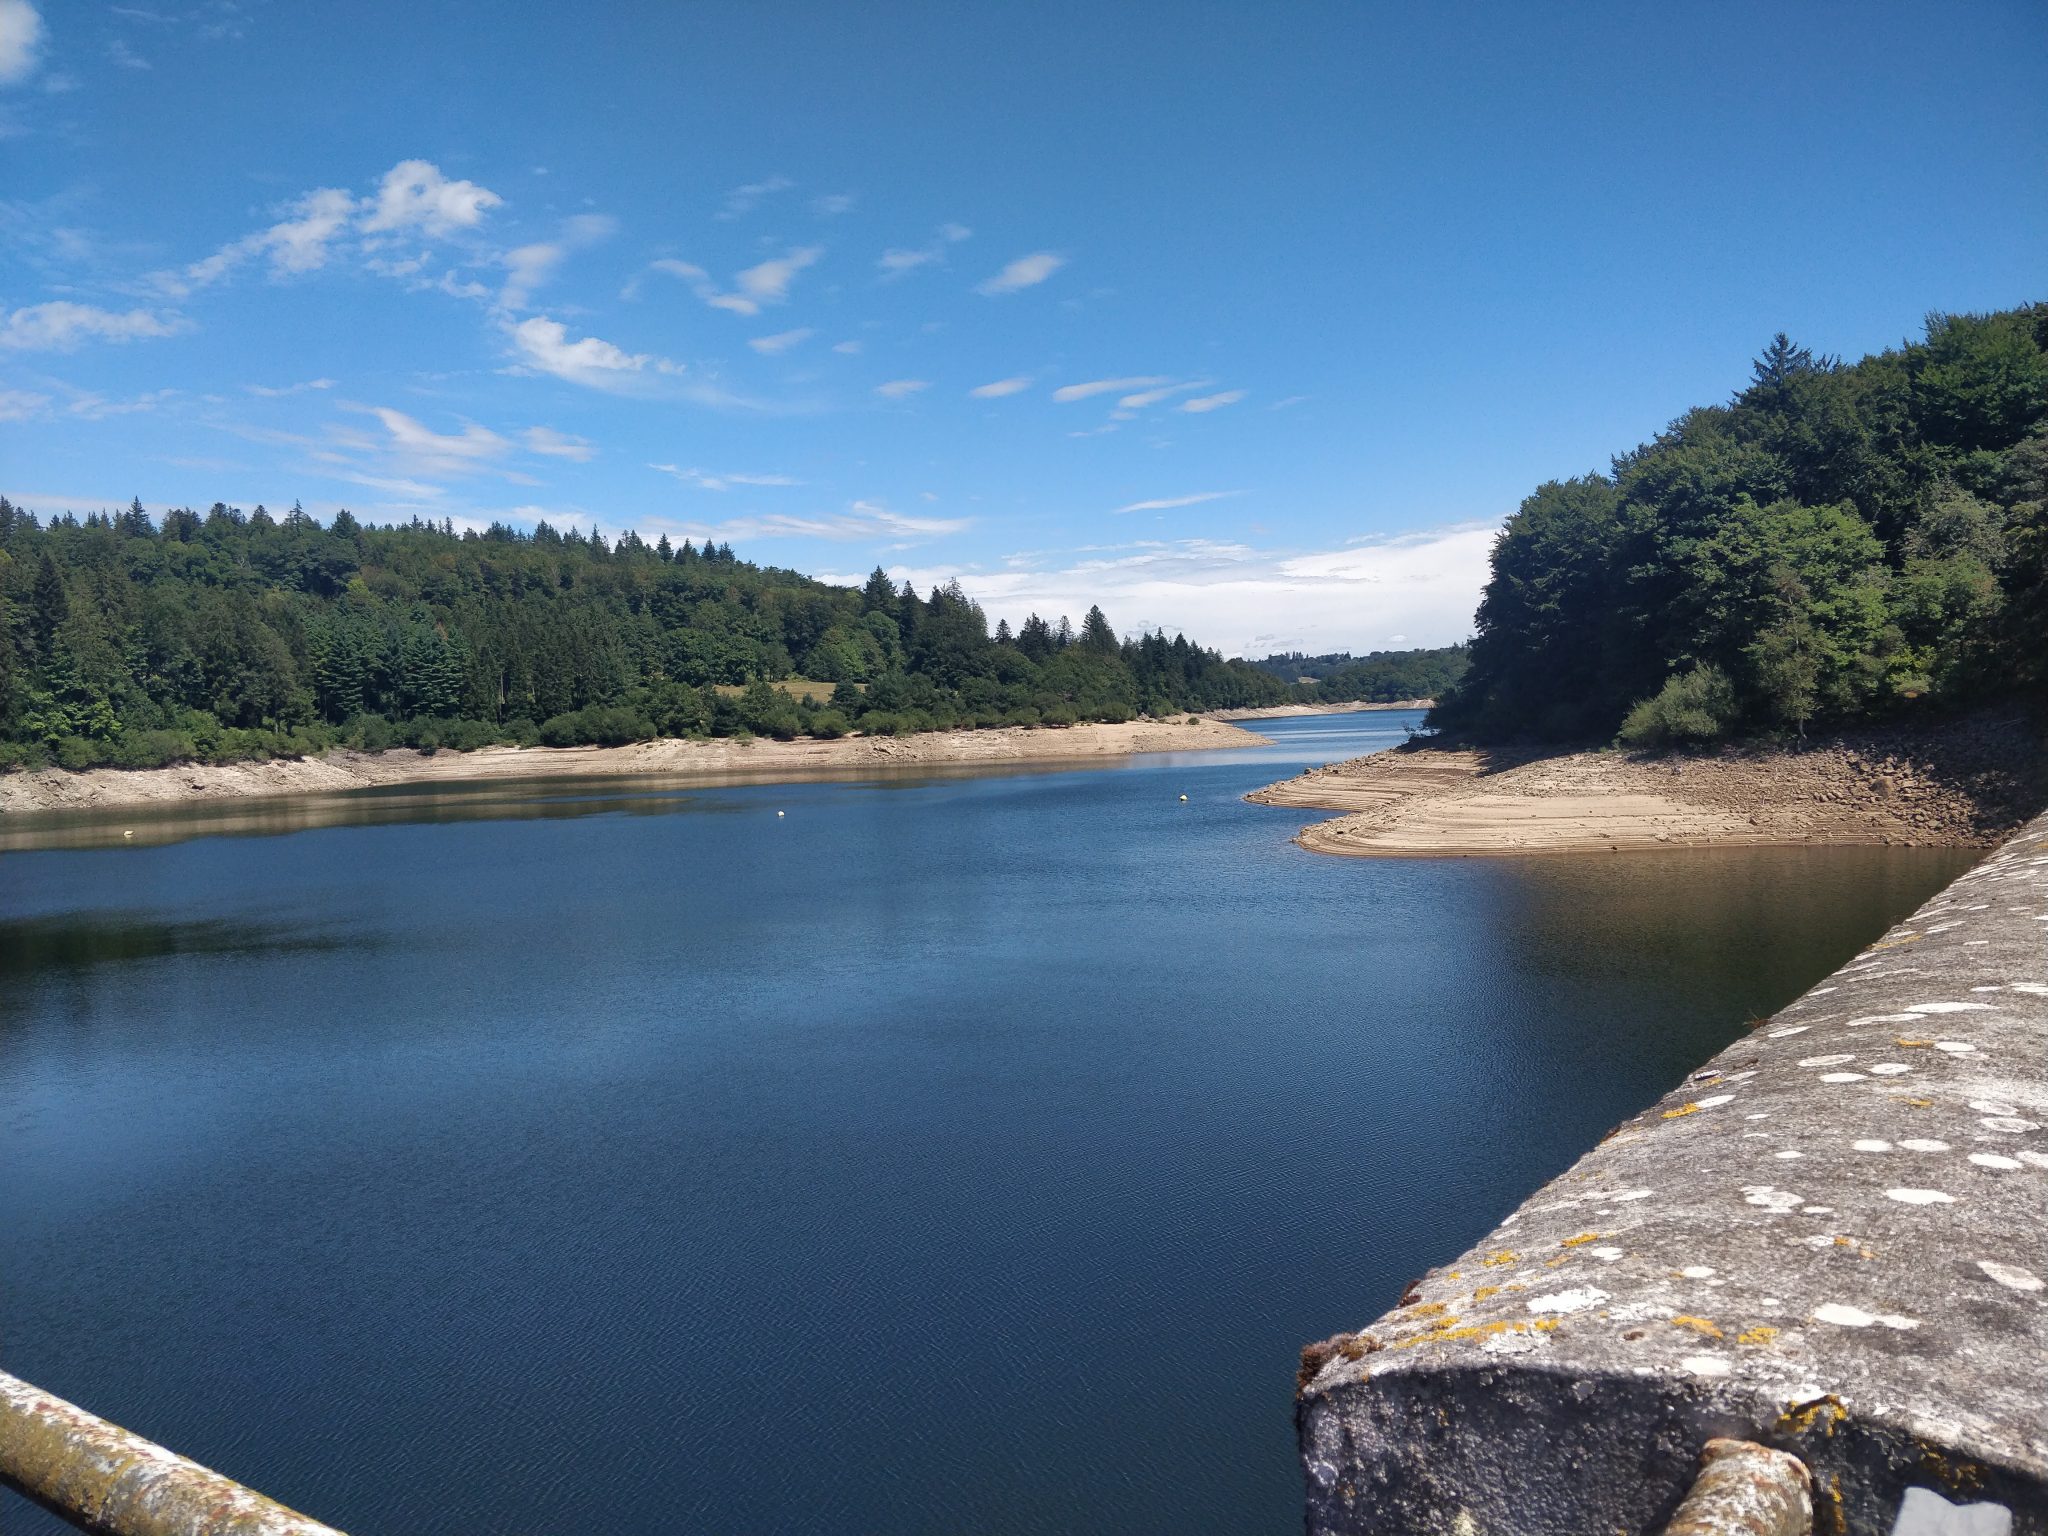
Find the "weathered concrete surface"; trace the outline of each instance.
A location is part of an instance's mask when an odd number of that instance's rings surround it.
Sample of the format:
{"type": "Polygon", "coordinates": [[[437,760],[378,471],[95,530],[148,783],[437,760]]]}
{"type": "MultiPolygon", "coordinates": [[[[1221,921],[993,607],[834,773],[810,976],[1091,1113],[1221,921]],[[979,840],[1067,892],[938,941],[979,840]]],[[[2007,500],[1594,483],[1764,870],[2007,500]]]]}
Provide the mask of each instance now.
{"type": "Polygon", "coordinates": [[[113,1536],[340,1536],[339,1532],[303,1516],[227,1478],[6,1373],[0,1371],[0,1482],[46,1507],[81,1529],[113,1536]]]}
{"type": "Polygon", "coordinates": [[[2048,972],[2048,817],[2041,817],[1831,978],[1710,1062],[1674,1093],[1621,1126],[1461,1258],[1417,1281],[1397,1308],[1363,1331],[1305,1350],[1298,1416],[1311,1532],[1524,1536],[1654,1532],[1674,1516],[1709,1438],[1734,1436],[1792,1452],[1813,1471],[1816,1531],[1888,1536],[1908,1487],[2009,1507],[2017,1536],[2048,1536],[2048,972]]]}

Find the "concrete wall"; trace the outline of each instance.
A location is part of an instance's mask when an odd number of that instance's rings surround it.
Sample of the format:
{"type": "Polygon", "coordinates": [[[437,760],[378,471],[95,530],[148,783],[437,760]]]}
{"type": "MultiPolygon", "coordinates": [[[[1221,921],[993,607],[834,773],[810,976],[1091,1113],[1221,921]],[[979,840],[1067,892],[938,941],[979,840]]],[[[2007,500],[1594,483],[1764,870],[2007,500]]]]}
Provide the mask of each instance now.
{"type": "Polygon", "coordinates": [[[2048,817],[2040,818],[1842,969],[1617,1129],[1468,1252],[1424,1277],[1378,1322],[1305,1351],[1297,1415],[1311,1532],[1472,1536],[1583,1536],[1657,1531],[1681,1501],[1709,1437],[1736,1436],[1795,1452],[1813,1469],[1817,1531],[1888,1536],[1909,1487],[2006,1506],[2019,1536],[2048,1536],[2048,906],[2048,817]]]}

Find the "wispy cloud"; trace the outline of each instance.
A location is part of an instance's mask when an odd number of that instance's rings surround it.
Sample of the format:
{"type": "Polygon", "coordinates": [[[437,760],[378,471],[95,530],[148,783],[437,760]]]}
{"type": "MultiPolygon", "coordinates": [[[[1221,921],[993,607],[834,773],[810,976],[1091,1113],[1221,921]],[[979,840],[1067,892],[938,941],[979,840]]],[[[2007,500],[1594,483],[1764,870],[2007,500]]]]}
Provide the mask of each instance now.
{"type": "Polygon", "coordinates": [[[26,390],[0,389],[0,422],[21,422],[36,418],[50,403],[50,396],[26,390]]]}
{"type": "Polygon", "coordinates": [[[1176,409],[1185,413],[1206,413],[1241,401],[1247,397],[1248,391],[1239,389],[1190,399],[1181,403],[1176,409]]]}
{"type": "Polygon", "coordinates": [[[502,458],[512,450],[510,441],[477,423],[467,423],[458,434],[437,433],[412,416],[388,407],[370,407],[370,411],[387,431],[389,452],[409,473],[458,477],[475,472],[480,465],[502,458]]]}
{"type": "Polygon", "coordinates": [[[798,345],[816,334],[815,330],[808,328],[800,328],[771,335],[749,339],[748,346],[758,353],[765,355],[777,355],[798,345]]]}
{"type": "Polygon", "coordinates": [[[1114,509],[1117,514],[1174,509],[1241,495],[1241,491],[1214,491],[1174,497],[1142,500],[1114,509]]]}
{"type": "Polygon", "coordinates": [[[836,217],[852,211],[858,201],[853,193],[840,193],[823,195],[813,199],[810,204],[811,211],[821,217],[836,217]]]}
{"type": "Polygon", "coordinates": [[[811,246],[788,251],[785,255],[762,262],[737,274],[736,281],[743,293],[758,304],[778,304],[784,301],[796,275],[814,264],[823,254],[823,246],[811,246]]]}
{"type": "Polygon", "coordinates": [[[1030,376],[1015,376],[974,387],[967,392],[971,398],[990,399],[1006,397],[1028,390],[1034,382],[1030,376]]]}
{"type": "Polygon", "coordinates": [[[750,212],[765,199],[793,187],[795,183],[783,175],[773,175],[763,180],[735,188],[726,195],[722,207],[714,217],[724,221],[735,220],[750,212]]]}
{"type": "Polygon", "coordinates": [[[570,341],[565,325],[545,316],[533,316],[510,327],[509,333],[521,363],[566,381],[610,392],[632,391],[649,374],[681,374],[683,366],[651,354],[631,354],[612,343],[593,336],[570,341]]]}
{"type": "Polygon", "coordinates": [[[689,537],[754,540],[800,538],[842,542],[888,542],[900,548],[963,531],[972,526],[972,520],[920,517],[899,513],[879,502],[854,499],[844,511],[810,514],[751,514],[714,523],[680,522],[669,525],[677,532],[689,537]]]}
{"type": "Polygon", "coordinates": [[[571,252],[597,244],[616,232],[618,221],[606,215],[584,214],[566,219],[557,240],[526,244],[505,254],[500,261],[509,274],[497,298],[500,307],[514,311],[526,308],[533,291],[547,281],[571,252]]]}
{"type": "Polygon", "coordinates": [[[877,386],[873,393],[892,400],[906,398],[930,387],[929,381],[909,378],[889,381],[877,386]]]}
{"type": "Polygon", "coordinates": [[[370,211],[361,226],[368,233],[413,234],[440,237],[478,226],[487,212],[503,203],[499,195],[470,181],[447,178],[434,163],[418,159],[401,162],[386,173],[370,211]]]}
{"type": "Polygon", "coordinates": [[[0,350],[35,351],[70,351],[89,340],[120,342],[166,337],[192,329],[189,322],[178,316],[135,307],[123,314],[68,301],[56,301],[15,309],[0,322],[0,350]]]}
{"type": "Polygon", "coordinates": [[[1057,403],[1069,403],[1108,393],[1142,389],[1170,384],[1172,380],[1163,376],[1129,376],[1088,381],[1059,387],[1053,391],[1052,398],[1057,403]]]}
{"type": "Polygon", "coordinates": [[[1042,251],[1020,257],[1010,262],[998,273],[978,285],[976,291],[986,296],[998,296],[1012,293],[1041,284],[1066,264],[1066,257],[1055,253],[1042,251]]]}
{"type": "Polygon", "coordinates": [[[124,39],[115,38],[106,47],[106,56],[110,62],[121,68],[136,72],[145,72],[153,69],[151,62],[136,53],[124,39]]]}
{"type": "Polygon", "coordinates": [[[589,462],[598,452],[589,439],[573,434],[566,434],[549,427],[537,425],[528,428],[523,434],[523,441],[530,452],[544,456],[560,458],[576,462],[589,462]]]}
{"type": "Polygon", "coordinates": [[[31,0],[0,0],[0,85],[15,85],[27,80],[34,72],[39,62],[45,31],[41,16],[31,0]]]}
{"type": "Polygon", "coordinates": [[[649,463],[648,467],[698,489],[710,491],[725,491],[734,486],[751,487],[792,487],[802,485],[802,481],[786,475],[730,472],[713,474],[694,468],[686,469],[674,464],[649,463]]]}
{"type": "Polygon", "coordinates": [[[885,281],[903,276],[925,265],[944,261],[948,247],[971,238],[972,230],[956,223],[948,223],[940,226],[934,239],[921,246],[886,249],[876,263],[885,281]]]}
{"type": "Polygon", "coordinates": [[[261,398],[282,398],[312,391],[323,391],[333,389],[338,381],[323,377],[282,386],[270,386],[251,384],[242,386],[246,393],[261,398]]]}

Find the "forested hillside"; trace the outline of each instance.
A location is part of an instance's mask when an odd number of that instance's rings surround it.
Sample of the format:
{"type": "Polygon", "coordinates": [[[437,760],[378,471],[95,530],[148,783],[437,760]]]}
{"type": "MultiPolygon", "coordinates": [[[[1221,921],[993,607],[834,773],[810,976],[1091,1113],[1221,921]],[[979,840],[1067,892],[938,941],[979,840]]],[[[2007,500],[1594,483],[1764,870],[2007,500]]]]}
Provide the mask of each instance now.
{"type": "Polygon", "coordinates": [[[307,752],[331,746],[617,743],[663,735],[898,733],[951,726],[1046,725],[1283,702],[1286,687],[1258,669],[1159,633],[1120,641],[1098,608],[1074,631],[1065,618],[988,629],[982,610],[953,585],[921,597],[877,570],[863,589],[840,588],[736,558],[731,549],[551,529],[456,532],[450,525],[364,526],[343,511],[327,527],[300,511],[180,510],[41,519],[0,497],[0,765],[133,766],[307,752]],[[826,699],[796,699],[772,683],[797,676],[835,685],[826,699]]]}
{"type": "Polygon", "coordinates": [[[1432,714],[1432,723],[1462,738],[1621,739],[1650,746],[1859,721],[1911,708],[2048,690],[2048,304],[1988,315],[1932,315],[1923,340],[1846,365],[1776,338],[1733,403],[1690,410],[1654,441],[1615,459],[1611,472],[1541,485],[1510,520],[1496,545],[1466,679],[1432,714]]]}
{"type": "Polygon", "coordinates": [[[1467,646],[1399,651],[1377,651],[1358,658],[1347,652],[1310,657],[1298,652],[1272,655],[1252,664],[1290,685],[1290,698],[1301,703],[1390,702],[1441,697],[1463,677],[1470,657],[1467,646]]]}

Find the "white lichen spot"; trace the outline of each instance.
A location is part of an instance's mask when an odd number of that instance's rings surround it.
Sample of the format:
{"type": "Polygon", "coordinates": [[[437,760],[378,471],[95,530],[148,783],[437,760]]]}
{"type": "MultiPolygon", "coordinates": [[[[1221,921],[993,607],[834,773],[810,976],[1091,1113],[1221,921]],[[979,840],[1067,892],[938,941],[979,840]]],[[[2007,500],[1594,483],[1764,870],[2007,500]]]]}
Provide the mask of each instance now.
{"type": "Polygon", "coordinates": [[[1956,1203],[1954,1196],[1932,1189],[1902,1187],[1889,1189],[1885,1192],[1888,1198],[1907,1204],[1925,1205],[1956,1203]]]}
{"type": "Polygon", "coordinates": [[[1892,1143],[1882,1139],[1869,1138],[1856,1140],[1852,1145],[1854,1150],[1867,1153],[1887,1153],[1893,1150],[1892,1143]]]}
{"type": "Polygon", "coordinates": [[[1866,1080],[1866,1074],[1854,1072],[1834,1072],[1822,1074],[1818,1081],[1828,1084],[1847,1084],[1866,1080]]]}
{"type": "Polygon", "coordinates": [[[1834,1210],[1832,1206],[1820,1205],[1804,1205],[1800,1207],[1800,1214],[1816,1215],[1832,1214],[1834,1210]]]}
{"type": "Polygon", "coordinates": [[[1617,1194],[1612,1198],[1617,1202],[1630,1202],[1642,1200],[1653,1195],[1656,1191],[1649,1189],[1637,1189],[1617,1194]]]}
{"type": "Polygon", "coordinates": [[[1482,1351],[1494,1355],[1523,1355],[1532,1353],[1548,1344],[1547,1335],[1506,1333],[1486,1338],[1481,1345],[1482,1351]]]}
{"type": "Polygon", "coordinates": [[[1935,1049],[1948,1054],[1967,1054],[1974,1053],[1978,1048],[1974,1044],[1958,1041],[1943,1040],[1935,1042],[1935,1049]]]}
{"type": "Polygon", "coordinates": [[[1898,1145],[1907,1150],[1923,1153],[1942,1153],[1952,1150],[1951,1144],[1942,1140],[1927,1138],[1909,1138],[1901,1141],[1898,1145]]]}
{"type": "Polygon", "coordinates": [[[2018,1159],[1997,1154],[1977,1152],[1969,1154],[1967,1159],[1971,1164],[1983,1168],[2004,1171],[2016,1170],[2024,1166],[2018,1159]]]}
{"type": "Polygon", "coordinates": [[[1805,1032],[1810,1026],[1804,1025],[1798,1025],[1768,1032],[1766,1038],[1773,1039],[1782,1039],[1805,1032]]]}
{"type": "Polygon", "coordinates": [[[1913,1014],[1924,1015],[1946,1014],[1967,1011],[1992,1011],[1994,1006],[1983,1002],[1962,1001],[1938,1001],[1908,1005],[1906,1011],[1913,1014]]]}
{"type": "Polygon", "coordinates": [[[2022,1134],[2039,1129],[2038,1123],[2024,1118],[1989,1116],[1980,1120],[1980,1125],[1989,1130],[2009,1134],[2022,1134]]]}
{"type": "Polygon", "coordinates": [[[2030,1149],[2021,1149],[2016,1154],[2021,1160],[2031,1166],[2039,1168],[2048,1169],[2048,1154],[2030,1149]]]}
{"type": "Polygon", "coordinates": [[[1591,1286],[1583,1286],[1531,1299],[1527,1304],[1527,1310],[1533,1314],[1552,1314],[1567,1315],[1591,1309],[1610,1299],[1610,1293],[1591,1286]]]}
{"type": "Polygon", "coordinates": [[[1733,1368],[1731,1362],[1724,1357],[1708,1355],[1694,1355],[1683,1358],[1680,1363],[1682,1368],[1690,1374],[1701,1378],[1718,1378],[1730,1375],[1733,1368]]]}
{"type": "Polygon", "coordinates": [[[1804,1198],[1791,1192],[1777,1189],[1773,1186],[1767,1185],[1742,1186],[1746,1204],[1779,1214],[1788,1213],[1804,1203],[1804,1198]]]}
{"type": "Polygon", "coordinates": [[[1812,1315],[1814,1320],[1845,1327],[1860,1328],[1876,1325],[1902,1331],[1919,1328],[1920,1324],[1918,1320],[1894,1314],[1874,1314],[1853,1306],[1837,1303],[1826,1303],[1816,1308],[1812,1315]]]}
{"type": "Polygon", "coordinates": [[[1680,1272],[1683,1277],[1691,1279],[1704,1280],[1712,1277],[1717,1273],[1713,1266],[1698,1265],[1684,1267],[1680,1272]]]}
{"type": "Polygon", "coordinates": [[[1735,1096],[1726,1093],[1703,1098],[1695,1101],[1700,1109],[1704,1109],[1717,1107],[1732,1102],[1735,1096]]]}
{"type": "Polygon", "coordinates": [[[1871,1074],[1881,1076],[1895,1076],[1907,1073],[1910,1069],[1907,1064],[1886,1062],[1874,1064],[1869,1068],[1871,1074]]]}
{"type": "Polygon", "coordinates": [[[1999,1100],[1985,1099],[1975,1099],[1968,1101],[1970,1108],[1986,1115],[2009,1116],[2017,1114],[2017,1107],[1999,1100]]]}
{"type": "Polygon", "coordinates": [[[1773,1153],[1774,1159],[1790,1161],[1803,1158],[1805,1154],[1801,1151],[1794,1149],[1787,1149],[1773,1153]]]}
{"type": "Polygon", "coordinates": [[[1609,1246],[1595,1246],[1588,1251],[1594,1257],[1608,1263],[1616,1262],[1624,1256],[1624,1250],[1609,1246]]]}
{"type": "Polygon", "coordinates": [[[1992,1260],[1980,1260],[1977,1267],[1995,1282],[2010,1289],[2023,1292],[2041,1292],[2044,1288],[2044,1281],[2026,1269],[1992,1260]]]}
{"type": "Polygon", "coordinates": [[[1798,1063],[1799,1067],[1808,1068],[1834,1066],[1854,1060],[1853,1053],[1837,1053],[1835,1054],[1818,1055],[1801,1059],[1798,1063]]]}
{"type": "Polygon", "coordinates": [[[2010,990],[2033,995],[2048,996],[2048,983],[2022,982],[2010,984],[2010,990]]]}

